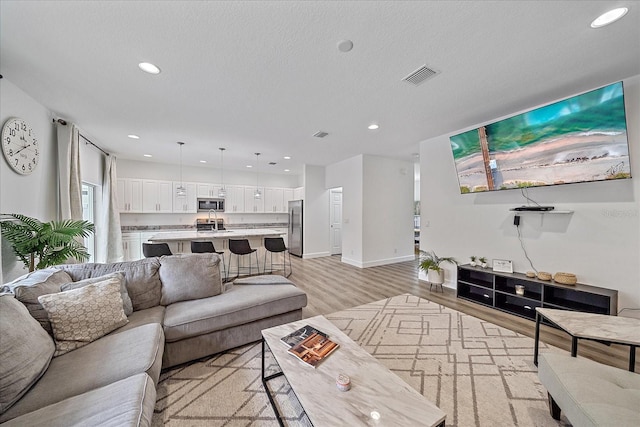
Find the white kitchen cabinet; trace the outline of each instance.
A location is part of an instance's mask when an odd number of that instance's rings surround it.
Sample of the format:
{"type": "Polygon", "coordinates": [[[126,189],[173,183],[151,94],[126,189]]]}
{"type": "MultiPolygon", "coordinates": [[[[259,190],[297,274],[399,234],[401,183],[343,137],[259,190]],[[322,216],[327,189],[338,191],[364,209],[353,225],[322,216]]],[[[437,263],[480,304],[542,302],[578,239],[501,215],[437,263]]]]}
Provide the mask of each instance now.
{"type": "Polygon", "coordinates": [[[143,180],[143,213],[173,213],[173,183],[170,181],[148,180],[143,180]]]}
{"type": "Polygon", "coordinates": [[[253,196],[257,188],[254,186],[245,186],[244,191],[244,212],[249,213],[265,213],[265,189],[262,187],[258,187],[262,195],[261,199],[257,199],[253,196]]]}
{"type": "Polygon", "coordinates": [[[173,182],[173,213],[197,213],[197,198],[196,194],[197,190],[197,185],[194,183],[187,183],[189,182],[182,183],[186,190],[186,196],[177,196],[177,188],[182,184],[179,182],[173,182]]]}
{"type": "Polygon", "coordinates": [[[288,202],[294,200],[294,189],[292,188],[285,188],[283,192],[283,204],[282,211],[280,212],[288,213],[288,202]]]}
{"type": "Polygon", "coordinates": [[[191,241],[170,241],[172,242],[167,242],[172,253],[173,254],[187,253],[191,253],[191,241]]]}
{"type": "Polygon", "coordinates": [[[126,233],[122,233],[122,239],[123,249],[124,261],[133,261],[138,260],[142,258],[141,239],[140,233],[136,232],[128,232],[126,233]]]}
{"type": "Polygon", "coordinates": [[[138,213],[142,212],[143,196],[143,187],[141,179],[136,179],[122,178],[117,180],[117,189],[118,207],[120,212],[133,213],[138,213]]]}
{"type": "Polygon", "coordinates": [[[286,212],[286,208],[284,208],[284,188],[264,188],[264,213],[279,213],[286,212]]]}
{"type": "Polygon", "coordinates": [[[219,198],[219,191],[222,185],[218,184],[197,183],[197,198],[219,198]]]}
{"type": "Polygon", "coordinates": [[[225,213],[241,213],[245,212],[245,188],[242,186],[234,186],[230,185],[226,187],[227,195],[225,201],[225,213]]]}
{"type": "Polygon", "coordinates": [[[303,200],[304,198],[304,187],[298,187],[294,189],[293,201],[294,200],[303,200]]]}

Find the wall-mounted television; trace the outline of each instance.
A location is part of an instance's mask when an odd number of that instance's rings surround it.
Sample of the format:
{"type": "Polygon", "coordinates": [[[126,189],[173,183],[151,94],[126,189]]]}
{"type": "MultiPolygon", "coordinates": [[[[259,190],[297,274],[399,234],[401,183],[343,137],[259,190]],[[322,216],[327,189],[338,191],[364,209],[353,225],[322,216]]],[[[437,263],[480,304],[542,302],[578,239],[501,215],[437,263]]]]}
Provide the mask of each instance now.
{"type": "Polygon", "coordinates": [[[618,82],[501,120],[450,137],[461,193],[473,193],[518,188],[631,178],[623,88],[622,82],[618,82]]]}

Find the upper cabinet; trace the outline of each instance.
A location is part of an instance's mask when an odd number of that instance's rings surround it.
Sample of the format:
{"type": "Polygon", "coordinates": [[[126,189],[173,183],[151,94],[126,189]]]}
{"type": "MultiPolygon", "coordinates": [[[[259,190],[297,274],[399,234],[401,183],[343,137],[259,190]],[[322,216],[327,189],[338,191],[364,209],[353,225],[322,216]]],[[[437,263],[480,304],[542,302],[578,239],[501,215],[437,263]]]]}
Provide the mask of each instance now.
{"type": "Polygon", "coordinates": [[[245,212],[245,188],[242,186],[235,186],[229,185],[225,187],[227,195],[225,201],[225,213],[241,213],[245,212]]]}
{"type": "Polygon", "coordinates": [[[173,185],[172,181],[143,180],[143,213],[173,213],[173,185]]]}
{"type": "Polygon", "coordinates": [[[263,197],[256,199],[254,195],[256,190],[256,186],[245,186],[244,191],[244,212],[249,213],[265,213],[265,191],[264,187],[257,187],[260,191],[263,197]]]}
{"type": "Polygon", "coordinates": [[[141,179],[117,179],[117,189],[118,207],[120,212],[133,213],[139,213],[143,211],[143,187],[141,179]]]}
{"type": "Polygon", "coordinates": [[[217,184],[197,183],[197,198],[218,198],[219,190],[220,192],[221,185],[217,184]]]}
{"type": "Polygon", "coordinates": [[[186,190],[186,194],[182,196],[178,196],[177,191],[178,187],[182,184],[179,182],[173,182],[173,213],[197,213],[197,183],[183,183],[186,190]]]}
{"type": "Polygon", "coordinates": [[[296,199],[294,198],[294,194],[295,190],[291,188],[287,188],[283,189],[283,208],[282,212],[287,213],[288,211],[288,202],[296,199]]]}
{"type": "Polygon", "coordinates": [[[282,213],[287,211],[284,201],[284,195],[285,189],[281,188],[264,188],[264,213],[282,213]]]}
{"type": "Polygon", "coordinates": [[[304,187],[298,187],[294,189],[293,201],[294,200],[303,200],[304,198],[304,187]]]}

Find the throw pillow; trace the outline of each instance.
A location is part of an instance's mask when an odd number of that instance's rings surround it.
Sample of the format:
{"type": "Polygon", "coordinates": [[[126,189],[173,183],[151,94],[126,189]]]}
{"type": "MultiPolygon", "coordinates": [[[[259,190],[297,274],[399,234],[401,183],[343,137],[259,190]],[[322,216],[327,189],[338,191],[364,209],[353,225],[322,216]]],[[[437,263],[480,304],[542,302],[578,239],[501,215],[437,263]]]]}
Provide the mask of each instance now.
{"type": "Polygon", "coordinates": [[[183,254],[161,257],[159,271],[162,288],[161,305],[167,305],[181,301],[198,299],[222,294],[222,282],[219,265],[221,257],[212,253],[198,253],[196,254],[183,254]]]}
{"type": "Polygon", "coordinates": [[[47,312],[52,326],[56,348],[54,356],[58,356],[86,345],[114,330],[126,324],[128,320],[124,312],[119,279],[112,278],[101,282],[87,285],[78,289],[47,295],[40,296],[39,301],[47,312]]]}
{"type": "Polygon", "coordinates": [[[71,277],[65,272],[52,267],[35,271],[22,276],[7,284],[3,287],[3,291],[7,291],[15,294],[16,299],[25,305],[29,312],[51,336],[52,334],[52,329],[46,312],[38,301],[38,297],[42,295],[60,292],[61,285],[72,281],[71,277]]]}
{"type": "Polygon", "coordinates": [[[89,278],[65,284],[61,286],[61,291],[67,291],[75,289],[78,289],[87,285],[103,281],[113,278],[117,279],[120,283],[120,291],[123,302],[123,308],[126,316],[130,316],[133,312],[133,308],[131,300],[126,289],[124,272],[120,271],[97,277],[89,278]]]}
{"type": "Polygon", "coordinates": [[[52,339],[29,313],[26,307],[10,294],[0,295],[0,415],[4,412],[23,396],[38,380],[47,369],[54,353],[55,347],[52,339]]]}

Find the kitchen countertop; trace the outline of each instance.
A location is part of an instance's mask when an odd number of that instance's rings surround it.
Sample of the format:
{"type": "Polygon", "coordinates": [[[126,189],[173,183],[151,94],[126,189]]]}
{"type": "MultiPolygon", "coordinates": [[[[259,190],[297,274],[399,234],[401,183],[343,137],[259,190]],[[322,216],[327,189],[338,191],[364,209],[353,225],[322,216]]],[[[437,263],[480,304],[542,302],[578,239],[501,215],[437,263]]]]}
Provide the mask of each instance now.
{"type": "Polygon", "coordinates": [[[152,241],[167,242],[172,241],[184,241],[201,240],[239,238],[280,236],[283,234],[270,229],[233,229],[235,230],[212,231],[183,231],[159,232],[147,240],[152,241]]]}
{"type": "MultiPolygon", "coordinates": [[[[196,231],[196,227],[193,223],[189,225],[147,225],[121,226],[121,232],[143,232],[156,231],[160,232],[169,231],[173,232],[178,231],[196,231]]],[[[288,223],[262,223],[242,224],[224,223],[226,229],[254,229],[277,228],[288,228],[288,223]]]]}

